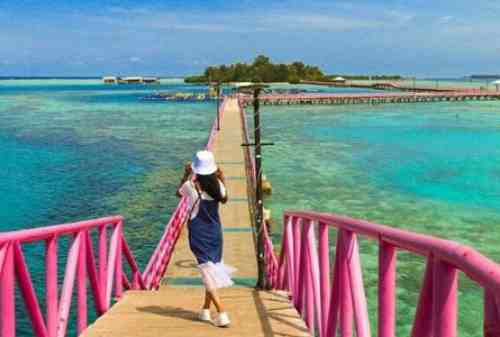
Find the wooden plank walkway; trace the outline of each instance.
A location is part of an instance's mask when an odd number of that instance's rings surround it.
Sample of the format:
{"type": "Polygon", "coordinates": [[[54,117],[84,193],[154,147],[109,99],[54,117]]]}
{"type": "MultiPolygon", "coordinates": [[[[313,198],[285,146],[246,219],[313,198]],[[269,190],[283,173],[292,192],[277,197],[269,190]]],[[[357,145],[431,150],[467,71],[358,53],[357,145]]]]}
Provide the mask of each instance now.
{"type": "Polygon", "coordinates": [[[252,288],[256,282],[257,270],[254,237],[249,214],[244,153],[241,145],[243,138],[241,122],[237,100],[231,99],[227,102],[221,125],[221,130],[216,139],[214,152],[218,164],[225,172],[229,197],[229,202],[221,207],[221,216],[224,232],[224,262],[237,268],[234,278],[236,284],[233,288],[221,290],[221,296],[232,321],[231,327],[225,329],[217,328],[211,324],[198,321],[197,316],[203,297],[203,290],[201,280],[187,242],[187,229],[182,233],[159,291],[154,292],[138,291],[127,291],[122,300],[86,330],[82,336],[89,337],[108,336],[133,337],[185,336],[194,337],[227,336],[280,336],[301,337],[310,335],[298,313],[289,302],[286,293],[258,291],[252,288]]]}
{"type": "MultiPolygon", "coordinates": [[[[500,92],[482,91],[471,91],[449,92],[441,92],[437,93],[433,92],[414,93],[410,92],[372,93],[355,93],[351,94],[339,93],[314,93],[292,94],[265,94],[260,96],[260,102],[264,105],[290,105],[313,104],[340,105],[366,104],[417,103],[477,101],[487,101],[500,100],[500,92]]],[[[252,101],[252,97],[248,94],[245,99],[245,105],[250,105],[252,101]]]]}

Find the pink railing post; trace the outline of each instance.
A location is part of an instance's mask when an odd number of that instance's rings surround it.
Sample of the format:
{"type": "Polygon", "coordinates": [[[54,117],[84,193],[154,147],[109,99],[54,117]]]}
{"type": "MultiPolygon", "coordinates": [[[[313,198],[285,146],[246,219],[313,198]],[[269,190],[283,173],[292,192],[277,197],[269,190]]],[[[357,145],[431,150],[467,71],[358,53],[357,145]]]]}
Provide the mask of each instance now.
{"type": "Polygon", "coordinates": [[[100,286],[102,298],[102,303],[106,303],[106,293],[104,290],[107,286],[107,231],[107,227],[108,226],[104,225],[99,227],[98,238],[98,244],[99,274],[100,286]]]}
{"type": "Polygon", "coordinates": [[[484,337],[496,337],[500,336],[500,317],[499,302],[497,297],[493,291],[485,289],[484,294],[484,321],[483,325],[484,337]]]}
{"type": "Polygon", "coordinates": [[[300,290],[303,287],[300,287],[301,283],[300,282],[300,270],[302,262],[301,261],[301,248],[302,244],[301,239],[301,229],[299,223],[299,219],[293,216],[292,221],[293,236],[294,248],[294,258],[295,266],[294,270],[295,274],[294,280],[294,284],[298,286],[296,288],[297,295],[295,299],[294,297],[294,302],[295,306],[301,310],[299,305],[301,293],[300,290]]]}
{"type": "Polygon", "coordinates": [[[379,268],[378,303],[378,337],[395,337],[396,311],[396,259],[396,250],[394,246],[381,240],[379,246],[379,268]]]}
{"type": "Polygon", "coordinates": [[[301,240],[298,242],[300,246],[300,256],[298,272],[298,283],[299,287],[298,291],[299,295],[298,298],[297,307],[300,313],[305,317],[307,313],[304,316],[304,311],[306,303],[305,300],[307,295],[308,285],[309,261],[306,250],[308,242],[305,238],[307,234],[306,227],[303,220],[299,219],[295,226],[301,229],[301,240]],[[298,225],[300,222],[301,226],[298,225]]]}
{"type": "Polygon", "coordinates": [[[82,239],[82,231],[81,233],[76,234],[69,250],[65,274],[62,291],[59,308],[58,320],[57,337],[61,337],[65,336],[67,327],[72,295],[78,262],[80,247],[82,239]]]}
{"type": "Polygon", "coordinates": [[[311,242],[309,239],[309,234],[311,225],[309,221],[303,221],[302,224],[302,257],[301,257],[303,268],[301,272],[304,276],[301,283],[302,287],[302,302],[304,310],[302,312],[305,322],[312,334],[314,334],[314,330],[315,326],[314,322],[314,303],[313,282],[314,284],[313,275],[313,269],[311,263],[312,260],[311,255],[311,242]]]}
{"type": "Polygon", "coordinates": [[[349,279],[352,295],[354,313],[356,330],[356,337],[370,337],[371,335],[369,321],[366,298],[362,276],[362,272],[359,254],[359,248],[357,239],[357,235],[352,232],[346,232],[346,253],[348,261],[349,275],[349,279]]]}
{"type": "Polygon", "coordinates": [[[82,333],[86,328],[87,326],[87,297],[86,274],[87,274],[86,267],[86,256],[87,258],[86,249],[87,243],[86,239],[87,233],[85,230],[82,234],[82,238],[80,246],[80,250],[78,259],[77,276],[77,331],[78,335],[82,333]]]}
{"type": "Polygon", "coordinates": [[[90,284],[92,291],[94,297],[95,309],[98,315],[102,315],[106,311],[104,294],[105,292],[105,282],[103,287],[98,275],[97,268],[96,260],[94,255],[92,239],[91,238],[90,233],[87,232],[86,239],[86,243],[87,247],[86,251],[87,255],[86,262],[87,260],[87,273],[89,278],[90,284]]]}
{"type": "Polygon", "coordinates": [[[324,325],[322,308],[323,302],[321,299],[320,268],[319,262],[318,249],[316,246],[316,240],[314,230],[314,221],[310,221],[306,224],[307,236],[305,239],[308,241],[308,248],[307,252],[310,260],[309,267],[310,265],[311,290],[311,294],[313,297],[314,309],[313,314],[316,313],[317,317],[317,329],[320,336],[324,336],[324,325]]]}
{"type": "Polygon", "coordinates": [[[46,254],[45,258],[46,264],[46,303],[47,311],[46,324],[48,337],[56,337],[57,329],[58,303],[58,285],[57,248],[57,236],[53,236],[46,241],[46,254]]]}
{"type": "Polygon", "coordinates": [[[288,275],[288,284],[290,288],[293,298],[296,298],[298,294],[298,288],[295,279],[296,272],[295,271],[296,266],[294,245],[299,244],[293,238],[292,220],[290,217],[285,224],[285,235],[287,239],[286,242],[286,249],[285,251],[287,259],[286,259],[288,275]]]}
{"type": "Polygon", "coordinates": [[[337,235],[336,245],[336,249],[334,265],[333,276],[330,299],[329,308],[329,312],[328,319],[326,323],[326,337],[336,337],[337,331],[337,327],[339,318],[340,300],[340,271],[341,263],[342,239],[341,235],[337,235]]]}
{"type": "Polygon", "coordinates": [[[115,279],[115,296],[116,300],[121,299],[123,292],[123,284],[122,280],[123,276],[122,257],[122,248],[123,228],[123,224],[121,220],[116,226],[115,230],[117,231],[116,242],[116,256],[115,279]]]}
{"type": "Polygon", "coordinates": [[[430,337],[432,332],[432,320],[433,286],[433,278],[434,260],[432,256],[429,256],[427,260],[425,272],[422,284],[414,321],[411,336],[414,337],[430,337]]]}
{"type": "Polygon", "coordinates": [[[433,281],[434,285],[433,306],[433,337],[456,337],[457,333],[457,297],[458,277],[456,269],[452,266],[445,262],[440,260],[435,260],[434,265],[434,276],[433,281]]]}
{"type": "Polygon", "coordinates": [[[14,266],[14,262],[13,249],[11,243],[5,243],[1,249],[3,252],[3,268],[0,263],[0,315],[1,319],[0,326],[0,336],[5,337],[14,337],[16,333],[15,328],[16,320],[15,309],[14,266]]]}
{"type": "Polygon", "coordinates": [[[351,288],[349,277],[348,257],[347,250],[347,233],[343,230],[339,230],[338,234],[341,238],[341,246],[342,248],[339,259],[340,264],[339,268],[340,288],[340,333],[341,337],[352,337],[353,317],[353,308],[351,288]]]}
{"type": "Polygon", "coordinates": [[[305,273],[303,288],[304,288],[303,295],[303,305],[302,316],[308,328],[312,335],[314,335],[315,327],[314,304],[313,282],[312,273],[311,267],[309,262],[308,253],[304,253],[307,257],[308,262],[305,262],[305,267],[303,272],[305,273]]]}
{"type": "Polygon", "coordinates": [[[23,253],[21,249],[20,245],[17,241],[13,246],[13,250],[15,267],[18,283],[22,296],[24,300],[29,318],[30,318],[35,335],[39,337],[45,337],[47,336],[45,323],[44,322],[42,313],[31,281],[31,277],[26,264],[23,253]]]}
{"type": "Polygon", "coordinates": [[[279,257],[277,272],[277,284],[276,288],[280,290],[287,290],[292,291],[291,287],[287,281],[286,276],[291,274],[287,270],[289,264],[284,261],[288,258],[287,254],[288,240],[287,232],[288,220],[286,217],[283,223],[285,227],[283,231],[283,236],[281,245],[281,249],[279,257]]]}
{"type": "MultiPolygon", "coordinates": [[[[107,263],[107,276],[106,281],[107,281],[105,290],[106,296],[105,295],[106,301],[105,300],[106,307],[106,311],[110,307],[113,287],[113,282],[118,283],[115,275],[116,271],[118,251],[119,247],[118,243],[120,236],[119,226],[115,224],[111,238],[110,242],[109,257],[107,263]]],[[[121,283],[121,274],[119,280],[120,285],[121,283]]]]}
{"type": "Polygon", "coordinates": [[[319,222],[319,257],[320,277],[322,317],[321,318],[324,323],[323,332],[325,336],[327,335],[326,328],[326,323],[328,319],[330,295],[330,273],[329,250],[329,246],[328,227],[326,224],[319,222]]]}

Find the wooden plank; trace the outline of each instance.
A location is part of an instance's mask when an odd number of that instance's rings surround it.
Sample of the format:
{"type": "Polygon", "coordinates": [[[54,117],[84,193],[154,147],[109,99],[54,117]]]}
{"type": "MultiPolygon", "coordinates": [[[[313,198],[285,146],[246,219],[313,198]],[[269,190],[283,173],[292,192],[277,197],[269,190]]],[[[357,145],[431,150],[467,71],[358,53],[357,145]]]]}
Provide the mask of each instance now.
{"type": "Polygon", "coordinates": [[[197,316],[204,290],[200,288],[163,288],[156,292],[148,292],[130,291],[126,293],[122,301],[118,303],[104,316],[99,319],[83,333],[82,337],[102,337],[106,336],[135,337],[182,336],[196,337],[227,336],[255,337],[264,336],[288,336],[301,337],[310,336],[305,325],[294,308],[290,304],[286,294],[279,292],[270,292],[258,291],[248,288],[234,288],[221,291],[221,297],[230,315],[232,323],[229,328],[217,328],[211,323],[198,321],[197,316]]]}

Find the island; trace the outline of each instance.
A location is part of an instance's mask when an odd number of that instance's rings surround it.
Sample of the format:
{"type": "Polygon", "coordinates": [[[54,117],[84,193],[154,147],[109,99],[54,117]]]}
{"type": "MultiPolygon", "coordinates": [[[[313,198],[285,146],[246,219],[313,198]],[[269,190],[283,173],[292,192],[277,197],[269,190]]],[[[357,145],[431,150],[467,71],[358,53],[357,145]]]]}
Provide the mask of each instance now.
{"type": "Polygon", "coordinates": [[[341,77],[347,80],[373,79],[374,80],[397,80],[403,78],[398,75],[383,75],[379,76],[359,75],[344,75],[340,74],[332,75],[325,75],[323,71],[317,66],[309,65],[305,64],[301,61],[296,61],[288,64],[280,63],[273,63],[270,58],[264,55],[258,55],[252,63],[238,63],[227,65],[210,66],[206,68],[203,74],[199,75],[187,77],[183,80],[187,83],[208,83],[213,81],[228,82],[263,82],[267,83],[278,82],[286,82],[294,84],[304,81],[333,81],[337,78],[341,77]]]}

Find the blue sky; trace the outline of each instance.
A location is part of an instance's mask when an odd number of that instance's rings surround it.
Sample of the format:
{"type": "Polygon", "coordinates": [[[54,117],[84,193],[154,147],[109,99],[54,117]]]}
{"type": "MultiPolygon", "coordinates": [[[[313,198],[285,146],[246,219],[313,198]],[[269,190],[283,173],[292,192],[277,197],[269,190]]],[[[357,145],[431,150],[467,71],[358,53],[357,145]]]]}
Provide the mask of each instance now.
{"type": "Polygon", "coordinates": [[[500,0],[424,0],[390,1],[380,0],[328,1],[301,0],[283,1],[266,0],[210,1],[129,1],[5,0],[0,3],[0,76],[12,75],[31,76],[131,74],[178,75],[199,73],[208,65],[238,61],[250,61],[256,54],[263,53],[280,63],[298,60],[321,66],[327,73],[366,73],[371,74],[394,73],[423,76],[459,76],[474,73],[500,73],[500,0]]]}

